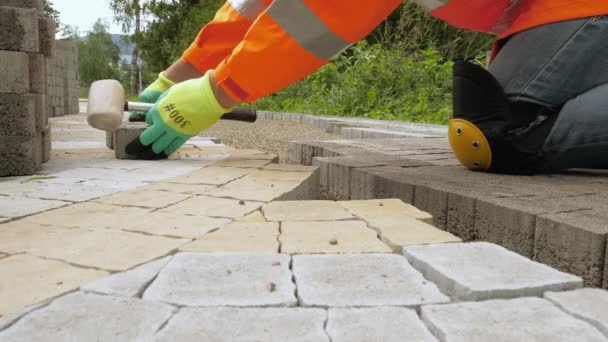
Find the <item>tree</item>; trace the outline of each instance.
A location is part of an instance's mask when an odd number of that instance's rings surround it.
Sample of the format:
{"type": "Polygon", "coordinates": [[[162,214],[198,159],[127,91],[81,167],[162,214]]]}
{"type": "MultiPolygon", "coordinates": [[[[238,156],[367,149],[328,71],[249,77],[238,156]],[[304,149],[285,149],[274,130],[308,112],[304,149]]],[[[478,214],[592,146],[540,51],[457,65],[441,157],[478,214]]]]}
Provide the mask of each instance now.
{"type": "Polygon", "coordinates": [[[43,7],[44,14],[54,20],[58,29],[61,27],[60,16],[60,12],[53,7],[54,5],[52,1],[50,0],[44,0],[44,9],[43,7]]]}
{"type": "Polygon", "coordinates": [[[113,43],[111,35],[107,31],[109,25],[99,18],[86,38],[79,40],[77,43],[79,50],[79,68],[80,78],[83,83],[87,85],[97,80],[106,79],[120,79],[120,66],[119,47],[113,43]]]}

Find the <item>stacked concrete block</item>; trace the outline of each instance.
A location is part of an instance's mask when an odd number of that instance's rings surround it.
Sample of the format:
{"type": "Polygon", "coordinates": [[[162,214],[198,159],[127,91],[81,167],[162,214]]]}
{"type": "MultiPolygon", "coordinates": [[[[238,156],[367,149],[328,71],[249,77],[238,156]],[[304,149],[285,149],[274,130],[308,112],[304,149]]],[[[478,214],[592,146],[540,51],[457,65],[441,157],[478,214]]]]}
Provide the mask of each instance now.
{"type": "Polygon", "coordinates": [[[0,97],[0,176],[28,175],[33,173],[48,159],[50,152],[50,131],[48,123],[47,96],[47,70],[46,59],[52,54],[54,47],[55,25],[51,19],[43,17],[43,5],[41,0],[0,0],[0,35],[4,38],[0,39],[0,97]]]}
{"type": "Polygon", "coordinates": [[[49,98],[48,105],[50,116],[55,117],[79,113],[79,82],[78,61],[79,55],[77,46],[73,43],[68,41],[56,41],[55,55],[48,60],[48,90],[49,98]]]}

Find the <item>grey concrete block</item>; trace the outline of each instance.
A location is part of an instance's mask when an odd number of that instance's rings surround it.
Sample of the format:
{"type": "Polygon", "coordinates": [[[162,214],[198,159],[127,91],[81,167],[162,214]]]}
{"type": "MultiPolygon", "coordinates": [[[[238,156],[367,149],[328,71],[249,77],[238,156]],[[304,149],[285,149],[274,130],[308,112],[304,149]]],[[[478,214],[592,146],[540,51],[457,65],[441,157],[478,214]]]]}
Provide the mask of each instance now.
{"type": "Polygon", "coordinates": [[[47,91],[47,74],[48,74],[46,57],[42,54],[38,53],[29,53],[29,72],[30,92],[33,93],[45,94],[47,91]]]}
{"type": "Polygon", "coordinates": [[[449,191],[448,196],[446,229],[447,231],[456,235],[465,241],[472,241],[476,240],[478,235],[475,227],[476,207],[476,198],[472,196],[463,195],[449,191]]]}
{"type": "Polygon", "coordinates": [[[114,149],[114,135],[113,131],[106,131],[106,147],[108,147],[110,149],[114,149]]]}
{"type": "Polygon", "coordinates": [[[441,290],[455,300],[481,300],[535,296],[541,296],[546,291],[558,291],[575,289],[582,286],[582,279],[576,276],[560,272],[545,265],[530,260],[497,245],[480,242],[478,243],[455,243],[408,247],[404,248],[404,253],[410,263],[428,279],[438,285],[441,290]]]}
{"type": "Polygon", "coordinates": [[[157,300],[187,306],[290,306],[295,305],[296,299],[294,295],[295,287],[291,280],[291,273],[289,269],[290,259],[289,255],[275,254],[220,253],[206,254],[180,253],[174,257],[145,292],[143,298],[147,300],[157,300]]]}
{"type": "Polygon", "coordinates": [[[35,136],[0,136],[0,177],[11,176],[20,176],[33,174],[39,167],[35,159],[36,149],[36,144],[38,140],[35,136]]]}
{"type": "Polygon", "coordinates": [[[39,34],[39,51],[43,54],[48,57],[54,56],[55,52],[55,45],[56,25],[53,19],[43,17],[38,18],[39,34]]]}
{"type": "Polygon", "coordinates": [[[447,302],[448,298],[441,293],[434,284],[426,281],[403,257],[392,254],[347,254],[343,255],[301,255],[293,257],[293,271],[298,290],[299,304],[306,306],[338,306],[342,307],[377,306],[402,306],[415,307],[426,304],[447,302]]]}
{"type": "Polygon", "coordinates": [[[602,287],[604,278],[604,270],[606,266],[606,237],[608,233],[607,218],[587,211],[543,215],[537,216],[534,249],[534,259],[566,272],[572,273],[583,277],[587,286],[602,287]]]}
{"type": "Polygon", "coordinates": [[[51,127],[47,125],[47,129],[42,130],[42,163],[45,163],[49,161],[51,156],[51,149],[52,145],[51,138],[51,127]]]}
{"type": "Polygon", "coordinates": [[[416,185],[414,192],[414,206],[423,211],[427,212],[433,216],[433,225],[441,229],[446,230],[447,223],[448,193],[428,186],[420,185],[416,185]]]}
{"type": "Polygon", "coordinates": [[[565,292],[546,292],[544,298],[552,302],[566,312],[577,318],[584,320],[596,327],[599,330],[608,338],[608,291],[599,289],[586,288],[573,291],[565,292]]]}
{"type": "Polygon", "coordinates": [[[247,341],[282,342],[287,341],[301,342],[308,341],[329,341],[324,329],[327,314],[325,310],[305,308],[184,308],[170,320],[166,327],[157,334],[155,341],[180,341],[187,342],[210,341],[218,342],[247,341]]]}
{"type": "Polygon", "coordinates": [[[435,336],[441,341],[535,341],[544,342],[561,341],[565,342],[592,341],[606,341],[605,337],[595,328],[586,322],[573,318],[545,300],[537,298],[523,298],[510,300],[495,300],[483,302],[458,303],[439,306],[435,305],[428,306],[421,308],[421,317],[435,336]]]}
{"type": "Polygon", "coordinates": [[[36,119],[35,110],[36,100],[34,95],[30,94],[26,95],[6,94],[0,94],[0,135],[9,136],[33,136],[36,131],[36,119]]]}
{"type": "Polygon", "coordinates": [[[125,150],[126,146],[131,142],[139,137],[139,135],[149,126],[143,122],[133,122],[135,123],[124,122],[119,128],[113,131],[113,144],[115,155],[117,159],[137,159],[137,156],[132,156],[127,154],[125,150]]]}
{"type": "Polygon", "coordinates": [[[35,9],[41,13],[42,13],[43,9],[44,9],[43,4],[43,0],[0,0],[0,6],[11,7],[23,8],[30,9],[35,9]]]}
{"type": "Polygon", "coordinates": [[[375,308],[352,308],[344,309],[330,308],[328,314],[327,331],[333,342],[357,342],[378,341],[389,342],[406,341],[429,342],[437,341],[420,320],[414,310],[402,308],[390,307],[379,307],[375,308]]]}
{"type": "Polygon", "coordinates": [[[47,101],[48,99],[47,95],[40,93],[36,94],[32,94],[35,99],[35,112],[36,130],[39,131],[46,129],[49,124],[48,115],[48,105],[47,101]]]}
{"type": "Polygon", "coordinates": [[[62,297],[54,301],[49,305],[35,310],[7,329],[0,332],[0,340],[7,342],[16,341],[123,341],[150,340],[155,333],[173,314],[176,309],[170,305],[127,298],[120,298],[77,292],[62,297]]]}
{"type": "Polygon", "coordinates": [[[3,82],[0,82],[0,93],[21,94],[29,93],[30,84],[29,77],[29,62],[28,55],[22,52],[4,51],[0,51],[0,78],[3,82]]]}
{"type": "Polygon", "coordinates": [[[0,41],[0,50],[34,52],[39,52],[38,23],[38,13],[36,9],[9,7],[0,6],[0,35],[3,37],[0,41]]]}

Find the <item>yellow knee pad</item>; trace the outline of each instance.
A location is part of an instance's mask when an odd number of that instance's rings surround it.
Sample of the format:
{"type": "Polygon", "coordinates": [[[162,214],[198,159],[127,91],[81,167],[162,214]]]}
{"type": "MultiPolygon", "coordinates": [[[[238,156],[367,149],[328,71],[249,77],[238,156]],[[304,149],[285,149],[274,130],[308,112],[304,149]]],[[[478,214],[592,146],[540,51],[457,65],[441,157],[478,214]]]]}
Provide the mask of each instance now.
{"type": "Polygon", "coordinates": [[[463,119],[454,119],[450,121],[448,128],[448,140],[457,159],[466,167],[471,170],[478,171],[485,171],[489,170],[492,164],[492,154],[491,147],[487,139],[481,130],[471,122],[463,119]]]}

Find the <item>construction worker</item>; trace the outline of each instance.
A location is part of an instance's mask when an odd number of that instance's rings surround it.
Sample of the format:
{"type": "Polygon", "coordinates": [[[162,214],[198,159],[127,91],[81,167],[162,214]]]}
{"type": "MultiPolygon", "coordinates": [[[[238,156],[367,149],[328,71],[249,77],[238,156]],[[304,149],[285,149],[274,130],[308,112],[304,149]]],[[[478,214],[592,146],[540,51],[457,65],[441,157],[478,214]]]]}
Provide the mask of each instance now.
{"type": "MultiPolygon", "coordinates": [[[[489,71],[472,63],[458,60],[454,67],[454,118],[449,125],[449,140],[457,158],[469,169],[489,172],[523,174],[573,168],[608,168],[608,15],[608,0],[418,0],[434,16],[458,27],[484,32],[495,33],[498,37],[489,71]]],[[[144,159],[163,158],[175,151],[191,137],[210,127],[224,114],[240,103],[250,102],[280,90],[306,77],[369,33],[401,4],[402,0],[371,1],[367,0],[333,1],[325,0],[229,0],[217,13],[214,19],[201,30],[196,39],[182,57],[141,94],[140,100],[157,104],[144,117],[151,126],[128,146],[129,153],[137,153],[144,159]]]]}

